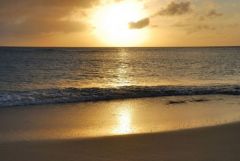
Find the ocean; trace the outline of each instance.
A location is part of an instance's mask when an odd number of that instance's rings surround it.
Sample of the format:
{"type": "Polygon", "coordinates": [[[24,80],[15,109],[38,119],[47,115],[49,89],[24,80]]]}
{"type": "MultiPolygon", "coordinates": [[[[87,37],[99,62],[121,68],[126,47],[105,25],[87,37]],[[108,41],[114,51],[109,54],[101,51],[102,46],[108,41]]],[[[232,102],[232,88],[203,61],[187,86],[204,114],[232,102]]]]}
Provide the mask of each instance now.
{"type": "Polygon", "coordinates": [[[151,97],[192,95],[211,95],[215,94],[234,95],[240,95],[240,47],[213,47],[191,48],[53,48],[9,47],[0,47],[0,107],[47,104],[67,103],[117,99],[151,97]]]}

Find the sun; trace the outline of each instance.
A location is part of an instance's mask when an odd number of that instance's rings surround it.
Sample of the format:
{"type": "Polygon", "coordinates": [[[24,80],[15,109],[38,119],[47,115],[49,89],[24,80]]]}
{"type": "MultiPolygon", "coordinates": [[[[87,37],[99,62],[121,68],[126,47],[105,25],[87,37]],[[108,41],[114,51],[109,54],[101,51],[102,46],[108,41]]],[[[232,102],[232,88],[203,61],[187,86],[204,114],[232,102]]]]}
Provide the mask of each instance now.
{"type": "Polygon", "coordinates": [[[95,10],[93,18],[93,25],[95,28],[95,33],[99,39],[110,45],[119,46],[131,46],[138,45],[142,43],[146,40],[147,36],[147,29],[130,29],[129,26],[129,22],[134,22],[139,20],[146,16],[146,12],[144,11],[143,6],[144,5],[139,2],[135,1],[122,1],[124,2],[119,2],[106,5],[103,5],[95,10]]]}

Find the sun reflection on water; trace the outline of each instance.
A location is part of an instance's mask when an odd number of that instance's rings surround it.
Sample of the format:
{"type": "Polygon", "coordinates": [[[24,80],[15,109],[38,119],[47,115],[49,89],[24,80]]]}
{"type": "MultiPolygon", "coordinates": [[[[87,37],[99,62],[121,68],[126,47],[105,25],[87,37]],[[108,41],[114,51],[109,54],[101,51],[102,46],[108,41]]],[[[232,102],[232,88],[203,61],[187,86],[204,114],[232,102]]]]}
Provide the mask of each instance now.
{"type": "Polygon", "coordinates": [[[123,50],[122,51],[118,53],[118,66],[115,70],[116,76],[114,81],[113,86],[127,86],[131,85],[131,82],[129,74],[130,73],[129,69],[130,71],[130,65],[131,63],[129,58],[127,57],[129,56],[127,52],[123,50]]]}

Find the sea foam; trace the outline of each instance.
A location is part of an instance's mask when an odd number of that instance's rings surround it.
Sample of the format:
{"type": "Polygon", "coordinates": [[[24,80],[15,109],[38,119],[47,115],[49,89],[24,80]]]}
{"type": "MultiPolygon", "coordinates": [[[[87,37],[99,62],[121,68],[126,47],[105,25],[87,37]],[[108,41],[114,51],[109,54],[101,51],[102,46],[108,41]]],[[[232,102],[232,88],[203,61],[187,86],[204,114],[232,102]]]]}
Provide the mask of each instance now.
{"type": "Polygon", "coordinates": [[[23,91],[0,91],[0,107],[32,105],[48,104],[67,103],[80,102],[99,101],[107,100],[122,99],[135,98],[152,97],[175,96],[203,95],[212,95],[216,94],[231,95],[240,95],[240,85],[220,85],[218,86],[126,86],[114,88],[70,88],[48,89],[43,89],[23,91]]]}

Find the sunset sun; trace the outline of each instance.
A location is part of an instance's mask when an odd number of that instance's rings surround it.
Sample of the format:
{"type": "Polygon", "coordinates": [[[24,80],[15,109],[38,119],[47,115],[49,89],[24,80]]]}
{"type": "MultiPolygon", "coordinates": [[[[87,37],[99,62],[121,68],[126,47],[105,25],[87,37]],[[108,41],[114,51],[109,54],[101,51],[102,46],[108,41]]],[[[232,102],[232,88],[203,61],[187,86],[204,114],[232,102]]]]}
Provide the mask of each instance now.
{"type": "Polygon", "coordinates": [[[137,45],[145,41],[147,37],[147,29],[141,29],[143,30],[135,29],[130,29],[129,27],[129,23],[138,21],[138,20],[143,18],[146,14],[144,10],[143,11],[143,7],[140,3],[132,1],[133,2],[121,2],[105,5],[97,9],[98,10],[94,12],[93,24],[95,28],[95,33],[103,42],[114,45],[120,46],[133,45],[137,45]]]}

